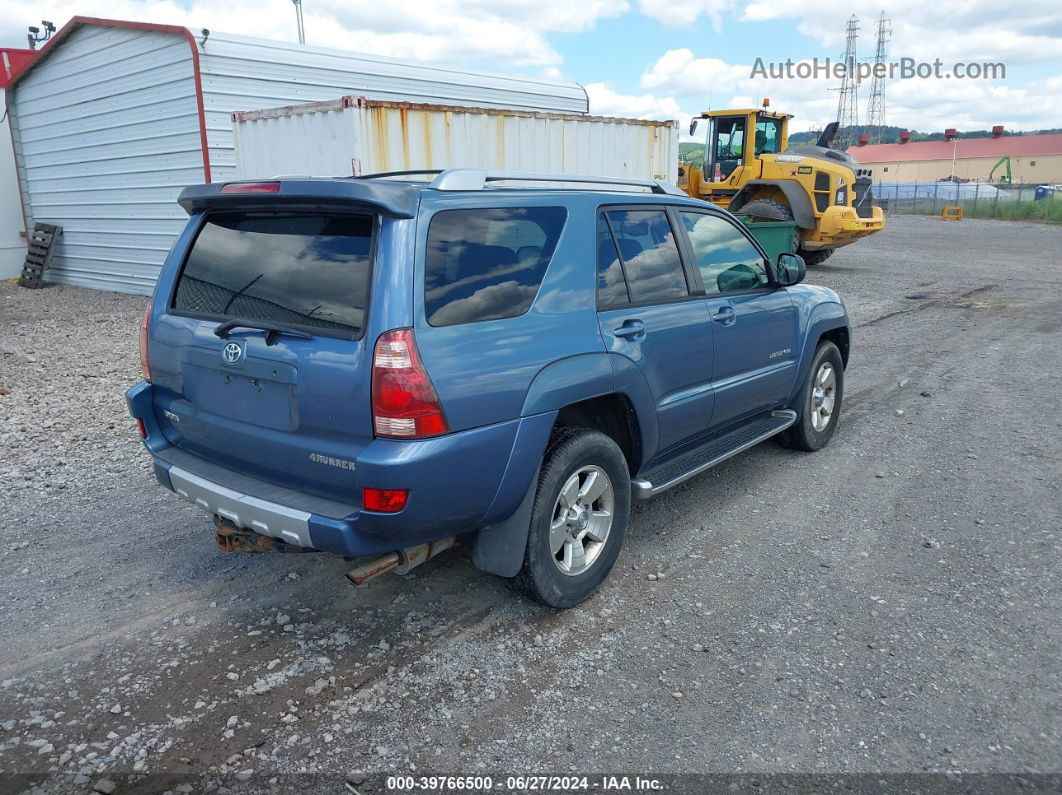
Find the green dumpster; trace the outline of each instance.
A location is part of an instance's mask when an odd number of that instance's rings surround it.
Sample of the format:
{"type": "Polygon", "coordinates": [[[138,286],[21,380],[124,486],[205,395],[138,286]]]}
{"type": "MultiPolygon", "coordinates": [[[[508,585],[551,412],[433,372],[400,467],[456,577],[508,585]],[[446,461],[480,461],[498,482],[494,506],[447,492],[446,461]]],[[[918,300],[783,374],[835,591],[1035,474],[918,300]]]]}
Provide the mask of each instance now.
{"type": "Polygon", "coordinates": [[[779,254],[784,253],[792,253],[796,251],[796,224],[792,221],[777,221],[753,220],[748,216],[738,216],[769,256],[772,262],[776,262],[779,254]]]}

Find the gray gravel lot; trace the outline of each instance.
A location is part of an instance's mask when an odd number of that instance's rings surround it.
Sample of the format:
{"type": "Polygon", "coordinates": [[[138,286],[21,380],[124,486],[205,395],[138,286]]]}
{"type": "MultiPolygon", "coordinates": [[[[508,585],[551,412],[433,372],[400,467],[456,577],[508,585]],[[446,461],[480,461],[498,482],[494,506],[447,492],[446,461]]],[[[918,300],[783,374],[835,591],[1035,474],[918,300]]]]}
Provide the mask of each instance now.
{"type": "Polygon", "coordinates": [[[457,552],[357,591],[344,583],[344,561],[328,556],[225,556],[215,548],[210,519],[156,485],[125,409],[122,390],[137,379],[136,334],[144,299],[61,287],[34,292],[0,283],[0,388],[0,472],[0,789],[85,793],[105,777],[127,791],[301,790],[340,791],[348,774],[407,773],[962,772],[1062,773],[1062,400],[1062,227],[983,221],[948,223],[921,217],[891,217],[884,233],[838,253],[808,278],[841,291],[854,321],[854,340],[841,427],[828,449],[810,456],[767,443],[636,509],[624,552],[603,591],[579,609],[558,613],[524,602],[500,580],[479,573],[457,552]]]}

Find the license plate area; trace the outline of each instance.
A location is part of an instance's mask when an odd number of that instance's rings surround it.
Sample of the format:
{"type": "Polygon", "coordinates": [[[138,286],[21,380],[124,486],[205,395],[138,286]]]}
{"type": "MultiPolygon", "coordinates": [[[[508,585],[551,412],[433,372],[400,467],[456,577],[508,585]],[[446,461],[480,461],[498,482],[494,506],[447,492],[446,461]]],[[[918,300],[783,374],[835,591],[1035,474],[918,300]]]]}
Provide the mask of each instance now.
{"type": "Polygon", "coordinates": [[[191,350],[182,367],[182,381],[184,397],[200,411],[281,431],[294,431],[299,423],[296,395],[297,381],[295,368],[288,364],[247,357],[240,368],[222,365],[220,354],[191,350]]]}

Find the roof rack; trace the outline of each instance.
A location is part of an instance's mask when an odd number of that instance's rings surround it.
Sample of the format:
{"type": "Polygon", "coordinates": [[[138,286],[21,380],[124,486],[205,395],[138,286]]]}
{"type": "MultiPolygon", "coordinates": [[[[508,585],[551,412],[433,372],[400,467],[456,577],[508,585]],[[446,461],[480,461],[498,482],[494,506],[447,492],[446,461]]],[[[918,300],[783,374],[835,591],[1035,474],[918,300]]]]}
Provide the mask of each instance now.
{"type": "Polygon", "coordinates": [[[469,168],[454,168],[450,169],[424,169],[383,172],[360,175],[351,178],[364,180],[421,175],[435,175],[428,187],[444,191],[472,191],[483,190],[488,182],[505,181],[536,182],[559,182],[624,186],[648,188],[654,193],[686,197],[686,193],[673,184],[658,180],[593,175],[559,174],[507,171],[491,171],[469,168]]]}
{"type": "Polygon", "coordinates": [[[354,176],[353,179],[365,179],[386,178],[400,176],[427,175],[440,175],[444,173],[444,169],[421,169],[417,170],[407,170],[373,173],[354,176]]]}
{"type": "Polygon", "coordinates": [[[433,189],[447,191],[468,191],[483,190],[487,183],[498,181],[543,182],[559,182],[615,185],[648,188],[654,193],[683,196],[687,195],[675,185],[658,180],[588,175],[535,173],[531,172],[499,171],[486,171],[482,169],[454,168],[440,172],[429,185],[433,189]]]}

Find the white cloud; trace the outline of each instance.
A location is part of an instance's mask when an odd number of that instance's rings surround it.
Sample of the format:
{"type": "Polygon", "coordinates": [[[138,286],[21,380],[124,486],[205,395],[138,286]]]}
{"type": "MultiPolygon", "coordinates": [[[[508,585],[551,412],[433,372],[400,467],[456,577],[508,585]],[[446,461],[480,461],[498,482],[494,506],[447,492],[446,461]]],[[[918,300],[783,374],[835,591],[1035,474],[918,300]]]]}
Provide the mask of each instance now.
{"type": "Polygon", "coordinates": [[[631,117],[632,118],[666,120],[679,118],[683,113],[677,101],[672,96],[658,97],[650,93],[638,95],[628,95],[615,92],[607,83],[590,83],[585,86],[589,98],[590,112],[595,115],[631,117]]]}
{"type": "Polygon", "coordinates": [[[772,109],[797,115],[790,127],[795,131],[822,124],[835,114],[836,96],[829,93],[831,82],[824,79],[779,81],[750,77],[752,64],[731,64],[714,57],[698,57],[688,48],[668,50],[647,68],[641,77],[641,87],[679,98],[683,107],[695,106],[696,111],[733,107],[758,107],[765,98],[770,98],[772,109]]]}
{"type": "MultiPolygon", "coordinates": [[[[1062,5],[1052,0],[1034,0],[1002,6],[995,0],[965,0],[959,3],[927,3],[923,0],[889,0],[885,10],[892,22],[891,55],[929,61],[939,57],[944,61],[1001,60],[1012,64],[1057,61],[1062,55],[1062,5]]],[[[798,31],[828,49],[835,58],[844,47],[845,22],[854,11],[860,18],[858,49],[863,56],[872,55],[878,6],[871,6],[862,15],[848,0],[791,0],[783,4],[770,0],[754,0],[745,6],[741,19],[752,22],[796,18],[798,31]]]]}
{"type": "Polygon", "coordinates": [[[726,90],[726,86],[736,86],[741,79],[748,77],[750,70],[748,66],[732,65],[720,59],[711,57],[698,57],[688,48],[668,50],[646,69],[641,79],[641,87],[650,89],[664,87],[668,90],[679,94],[707,96],[718,86],[726,90]]]}
{"type": "Polygon", "coordinates": [[[933,81],[911,80],[898,82],[887,89],[889,104],[889,118],[923,132],[936,132],[950,126],[959,129],[987,129],[998,123],[1011,130],[1059,127],[1056,108],[1062,105],[1062,74],[1028,87],[1013,87],[980,81],[933,81]]]}
{"type": "MultiPolygon", "coordinates": [[[[553,33],[577,33],[590,29],[598,20],[623,13],[629,8],[627,0],[588,0],[576,3],[565,0],[513,0],[503,3],[481,0],[441,0],[404,5],[399,13],[395,5],[371,0],[318,0],[304,7],[307,43],[415,60],[447,62],[491,61],[516,67],[554,68],[562,59],[546,37],[553,33]]],[[[60,0],[35,4],[25,0],[5,0],[0,27],[0,41],[8,46],[24,46],[26,27],[46,18],[61,26],[73,15],[93,16],[186,25],[194,29],[205,27],[219,31],[282,40],[295,40],[295,12],[290,0],[237,0],[224,4],[193,0],[186,3],[169,0],[60,0]]]]}
{"type": "Polygon", "coordinates": [[[684,28],[696,26],[702,16],[706,16],[717,34],[722,31],[722,14],[734,7],[734,0],[639,0],[639,8],[642,13],[665,25],[684,28]]]}

